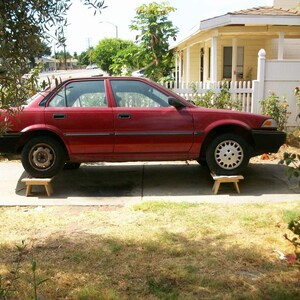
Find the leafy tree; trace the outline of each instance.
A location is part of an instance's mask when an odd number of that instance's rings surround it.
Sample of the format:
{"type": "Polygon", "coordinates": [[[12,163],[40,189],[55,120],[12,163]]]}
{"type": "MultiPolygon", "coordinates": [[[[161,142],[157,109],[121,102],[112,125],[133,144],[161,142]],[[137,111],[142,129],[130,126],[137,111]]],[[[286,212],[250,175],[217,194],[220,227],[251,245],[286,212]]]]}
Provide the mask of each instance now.
{"type": "Polygon", "coordinates": [[[144,73],[153,80],[157,80],[164,76],[168,76],[173,64],[173,53],[169,49],[169,39],[171,38],[175,39],[178,32],[178,28],[174,27],[172,22],[168,20],[168,15],[176,9],[168,5],[168,2],[164,2],[160,4],[155,2],[153,2],[147,5],[145,4],[137,8],[136,12],[137,14],[132,22],[130,28],[140,32],[137,39],[143,49],[145,57],[147,61],[147,67],[144,73]]]}
{"type": "MultiPolygon", "coordinates": [[[[32,92],[32,87],[28,87],[27,79],[22,78],[23,74],[28,72],[30,68],[30,60],[44,52],[47,41],[47,32],[50,27],[56,28],[56,34],[59,44],[64,44],[63,27],[67,25],[66,14],[73,0],[15,0],[13,1],[0,1],[0,108],[8,109],[12,106],[20,106],[29,97],[32,92]]],[[[83,4],[95,8],[95,13],[100,12],[104,8],[104,1],[96,0],[80,0],[83,4]]]]}
{"type": "Polygon", "coordinates": [[[93,52],[93,47],[91,47],[87,50],[82,52],[78,57],[78,65],[87,65],[95,63],[92,58],[91,56],[92,50],[93,52]]]}
{"type": "Polygon", "coordinates": [[[126,48],[119,51],[113,59],[113,63],[111,67],[112,70],[114,75],[119,75],[125,72],[126,74],[124,75],[129,75],[135,70],[143,68],[145,65],[145,57],[144,59],[142,48],[133,43],[127,47],[126,48]]]}
{"type": "Polygon", "coordinates": [[[59,61],[63,61],[65,56],[66,56],[67,60],[68,59],[72,58],[72,55],[67,51],[65,52],[62,50],[58,52],[55,52],[55,55],[56,59],[61,60],[59,61]]]}
{"type": "Polygon", "coordinates": [[[121,51],[126,49],[130,47],[132,47],[133,43],[131,41],[127,41],[116,38],[108,38],[101,40],[95,48],[92,53],[91,56],[93,60],[102,70],[106,72],[110,75],[114,75],[115,74],[113,69],[114,59],[118,54],[121,51]]]}
{"type": "Polygon", "coordinates": [[[44,42],[42,42],[40,50],[34,55],[36,56],[32,56],[29,58],[30,62],[29,66],[30,68],[34,68],[36,65],[35,58],[40,58],[45,55],[46,56],[50,56],[51,54],[51,47],[50,47],[44,42]]]}

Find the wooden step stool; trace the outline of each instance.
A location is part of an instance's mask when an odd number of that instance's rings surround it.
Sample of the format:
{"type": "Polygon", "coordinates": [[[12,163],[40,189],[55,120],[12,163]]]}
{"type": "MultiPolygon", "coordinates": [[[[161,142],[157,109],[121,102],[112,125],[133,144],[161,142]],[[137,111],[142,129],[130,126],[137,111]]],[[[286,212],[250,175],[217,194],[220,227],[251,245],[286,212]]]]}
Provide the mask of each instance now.
{"type": "Polygon", "coordinates": [[[214,194],[217,194],[221,183],[233,183],[237,193],[240,193],[240,190],[238,184],[239,180],[243,180],[245,178],[241,175],[233,175],[229,176],[223,175],[217,175],[213,173],[211,173],[212,178],[215,180],[212,190],[214,194]]]}
{"type": "Polygon", "coordinates": [[[50,197],[53,192],[53,188],[52,190],[51,182],[53,178],[22,178],[24,179],[20,180],[26,184],[26,189],[25,196],[27,197],[31,192],[32,186],[44,186],[47,194],[50,197]]]}

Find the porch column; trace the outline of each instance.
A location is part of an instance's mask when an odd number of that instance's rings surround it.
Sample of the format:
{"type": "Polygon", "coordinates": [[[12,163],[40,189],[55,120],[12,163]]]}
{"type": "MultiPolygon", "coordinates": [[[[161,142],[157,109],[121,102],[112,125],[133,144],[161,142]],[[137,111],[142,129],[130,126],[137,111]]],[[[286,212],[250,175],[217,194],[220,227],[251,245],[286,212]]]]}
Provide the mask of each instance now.
{"type": "Polygon", "coordinates": [[[215,36],[216,37],[212,37],[211,50],[211,82],[217,82],[217,37],[215,36]]]}
{"type": "Polygon", "coordinates": [[[232,41],[232,76],[231,80],[234,82],[236,81],[237,77],[237,38],[233,38],[232,41]]]}
{"type": "Polygon", "coordinates": [[[179,84],[178,88],[181,87],[182,87],[183,75],[182,77],[183,73],[183,50],[180,50],[179,55],[179,84]]]}
{"type": "MultiPolygon", "coordinates": [[[[178,86],[178,52],[175,52],[175,77],[174,88],[176,88],[177,90],[178,86]]],[[[180,55],[179,56],[180,58],[180,55]]]]}
{"type": "Polygon", "coordinates": [[[191,84],[190,83],[190,46],[188,46],[186,50],[186,70],[185,79],[187,80],[185,80],[187,85],[191,84]]]}
{"type": "Polygon", "coordinates": [[[278,44],[278,60],[282,60],[283,59],[284,51],[284,33],[282,32],[279,33],[278,44]]]}

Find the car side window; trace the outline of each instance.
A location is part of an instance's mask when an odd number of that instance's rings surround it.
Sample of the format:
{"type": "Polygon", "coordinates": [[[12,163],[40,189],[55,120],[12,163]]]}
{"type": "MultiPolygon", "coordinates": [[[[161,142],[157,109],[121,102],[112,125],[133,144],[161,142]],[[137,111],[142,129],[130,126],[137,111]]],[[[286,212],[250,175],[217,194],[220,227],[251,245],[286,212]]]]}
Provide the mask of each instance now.
{"type": "Polygon", "coordinates": [[[115,101],[117,107],[125,107],[148,108],[152,108],[169,107],[168,96],[164,94],[155,88],[143,82],[138,81],[116,80],[111,80],[111,84],[115,101]]]}
{"type": "Polygon", "coordinates": [[[107,107],[107,103],[104,84],[104,80],[94,80],[92,81],[84,81],[72,82],[62,87],[55,95],[50,101],[48,105],[50,107],[99,107],[107,107]]]}

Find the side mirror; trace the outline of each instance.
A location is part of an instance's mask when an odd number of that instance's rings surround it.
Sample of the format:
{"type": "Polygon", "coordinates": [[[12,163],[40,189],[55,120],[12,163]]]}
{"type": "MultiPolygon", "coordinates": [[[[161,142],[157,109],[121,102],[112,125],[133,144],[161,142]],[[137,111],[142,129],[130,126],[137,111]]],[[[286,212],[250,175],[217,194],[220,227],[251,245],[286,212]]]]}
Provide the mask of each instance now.
{"type": "Polygon", "coordinates": [[[168,100],[169,105],[170,105],[176,108],[177,109],[179,109],[186,106],[179,100],[178,99],[173,97],[169,97],[168,100]]]}

